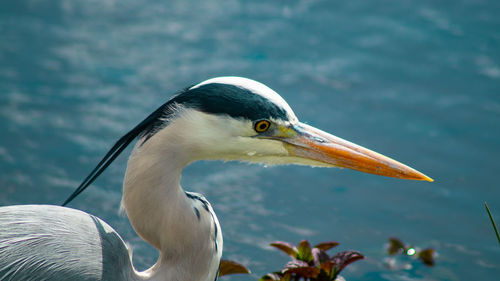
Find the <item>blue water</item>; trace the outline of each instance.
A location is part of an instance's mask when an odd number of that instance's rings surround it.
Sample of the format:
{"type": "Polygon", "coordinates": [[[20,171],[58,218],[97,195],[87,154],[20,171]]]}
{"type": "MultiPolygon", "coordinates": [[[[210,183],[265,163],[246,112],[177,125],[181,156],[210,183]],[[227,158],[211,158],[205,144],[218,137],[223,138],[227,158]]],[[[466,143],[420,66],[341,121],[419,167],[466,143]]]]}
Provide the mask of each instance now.
{"type": "MultiPolygon", "coordinates": [[[[341,243],[340,249],[355,249],[365,254],[366,259],[352,265],[342,274],[349,280],[496,280],[500,274],[500,249],[483,206],[485,199],[500,223],[500,63],[500,2],[472,0],[438,1],[327,1],[233,1],[211,0],[141,1],[121,0],[37,1],[3,0],[0,6],[0,205],[36,203],[60,204],[73,190],[117,139],[178,90],[211,77],[226,75],[246,76],[267,84],[287,100],[301,120],[403,162],[435,178],[435,183],[415,182],[374,176],[348,170],[299,167],[265,167],[234,163],[200,162],[188,167],[182,177],[185,189],[201,192],[211,201],[222,225],[225,241],[224,257],[242,262],[253,270],[253,276],[235,276],[224,280],[255,280],[265,273],[279,269],[288,259],[266,245],[275,240],[295,242],[306,238],[314,243],[333,239],[341,243]],[[392,235],[420,247],[434,247],[438,253],[436,267],[429,268],[412,261],[412,269],[390,269],[385,264],[384,245],[392,235]]],[[[127,158],[125,154],[119,158],[99,180],[72,204],[109,222],[134,247],[134,264],[144,270],[156,260],[155,250],[135,236],[126,218],[118,213],[122,180],[127,158]]]]}

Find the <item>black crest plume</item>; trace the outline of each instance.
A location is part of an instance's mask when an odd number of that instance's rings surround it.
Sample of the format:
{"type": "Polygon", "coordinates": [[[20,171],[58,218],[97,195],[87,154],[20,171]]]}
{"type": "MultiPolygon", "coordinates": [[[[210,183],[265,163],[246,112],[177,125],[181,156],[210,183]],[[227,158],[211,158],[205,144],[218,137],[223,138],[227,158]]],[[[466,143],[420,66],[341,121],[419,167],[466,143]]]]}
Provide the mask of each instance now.
{"type": "Polygon", "coordinates": [[[99,177],[99,176],[121,153],[133,140],[139,136],[144,134],[145,131],[150,130],[169,110],[171,100],[157,109],[141,122],[126,134],[119,139],[107,153],[98,164],[71,195],[70,195],[61,206],[65,206],[69,203],[82,192],[99,177]]]}

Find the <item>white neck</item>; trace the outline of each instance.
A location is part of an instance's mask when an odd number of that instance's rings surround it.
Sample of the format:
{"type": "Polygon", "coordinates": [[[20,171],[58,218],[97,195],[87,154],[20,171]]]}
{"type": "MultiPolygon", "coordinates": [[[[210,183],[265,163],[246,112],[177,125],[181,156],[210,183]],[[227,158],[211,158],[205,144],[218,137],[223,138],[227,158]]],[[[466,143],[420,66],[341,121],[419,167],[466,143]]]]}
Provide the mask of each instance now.
{"type": "Polygon", "coordinates": [[[179,136],[170,133],[180,129],[173,124],[161,130],[144,143],[139,139],[129,159],[123,187],[122,205],[134,229],[140,237],[154,246],[160,251],[159,259],[153,267],[146,271],[138,274],[140,278],[145,280],[210,281],[214,280],[222,250],[222,240],[218,253],[214,249],[214,233],[218,223],[214,224],[215,215],[201,209],[201,216],[194,211],[195,204],[194,200],[187,197],[180,185],[181,170],[192,161],[191,150],[179,136]]]}

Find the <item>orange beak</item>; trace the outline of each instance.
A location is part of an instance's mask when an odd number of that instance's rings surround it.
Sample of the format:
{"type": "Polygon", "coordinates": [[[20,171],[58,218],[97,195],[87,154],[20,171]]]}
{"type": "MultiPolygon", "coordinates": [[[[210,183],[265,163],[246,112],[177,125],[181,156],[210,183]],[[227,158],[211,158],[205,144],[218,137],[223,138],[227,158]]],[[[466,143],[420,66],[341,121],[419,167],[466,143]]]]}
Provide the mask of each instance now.
{"type": "Polygon", "coordinates": [[[416,170],[385,156],[355,144],[332,135],[308,125],[302,123],[298,123],[289,129],[286,137],[278,138],[286,144],[285,146],[291,155],[319,162],[328,166],[330,165],[343,168],[347,168],[367,173],[404,179],[416,180],[420,180],[432,182],[434,180],[416,170]]]}

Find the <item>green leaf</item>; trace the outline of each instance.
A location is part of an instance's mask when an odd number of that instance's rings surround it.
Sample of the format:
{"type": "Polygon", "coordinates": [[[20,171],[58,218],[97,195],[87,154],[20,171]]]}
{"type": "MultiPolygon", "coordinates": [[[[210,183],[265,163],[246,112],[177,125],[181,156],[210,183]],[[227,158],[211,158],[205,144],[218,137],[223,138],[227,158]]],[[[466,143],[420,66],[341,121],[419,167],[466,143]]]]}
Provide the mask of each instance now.
{"type": "Polygon", "coordinates": [[[497,238],[500,245],[500,235],[494,219],[486,202],[484,204],[487,212],[488,214],[492,225],[497,238]]]}
{"type": "Polygon", "coordinates": [[[276,281],[280,280],[283,274],[274,272],[276,273],[270,273],[263,276],[258,280],[260,281],[276,281]]]}
{"type": "Polygon", "coordinates": [[[291,279],[291,274],[285,274],[285,275],[281,277],[280,281],[290,281],[291,279]]]}
{"type": "Polygon", "coordinates": [[[297,258],[298,252],[297,248],[293,245],[289,243],[281,241],[277,241],[269,244],[272,246],[282,251],[293,258],[297,258]]]}
{"type": "Polygon", "coordinates": [[[339,245],[339,243],[334,241],[328,241],[330,242],[326,242],[320,243],[314,246],[313,248],[317,248],[323,251],[327,251],[339,245]]]}
{"type": "Polygon", "coordinates": [[[219,270],[219,276],[223,276],[233,274],[249,274],[251,273],[249,269],[243,265],[233,261],[227,260],[221,260],[219,270]]]}
{"type": "Polygon", "coordinates": [[[307,240],[303,240],[299,243],[298,248],[298,253],[297,257],[298,259],[308,263],[313,261],[313,257],[311,249],[310,244],[307,240]]]}

